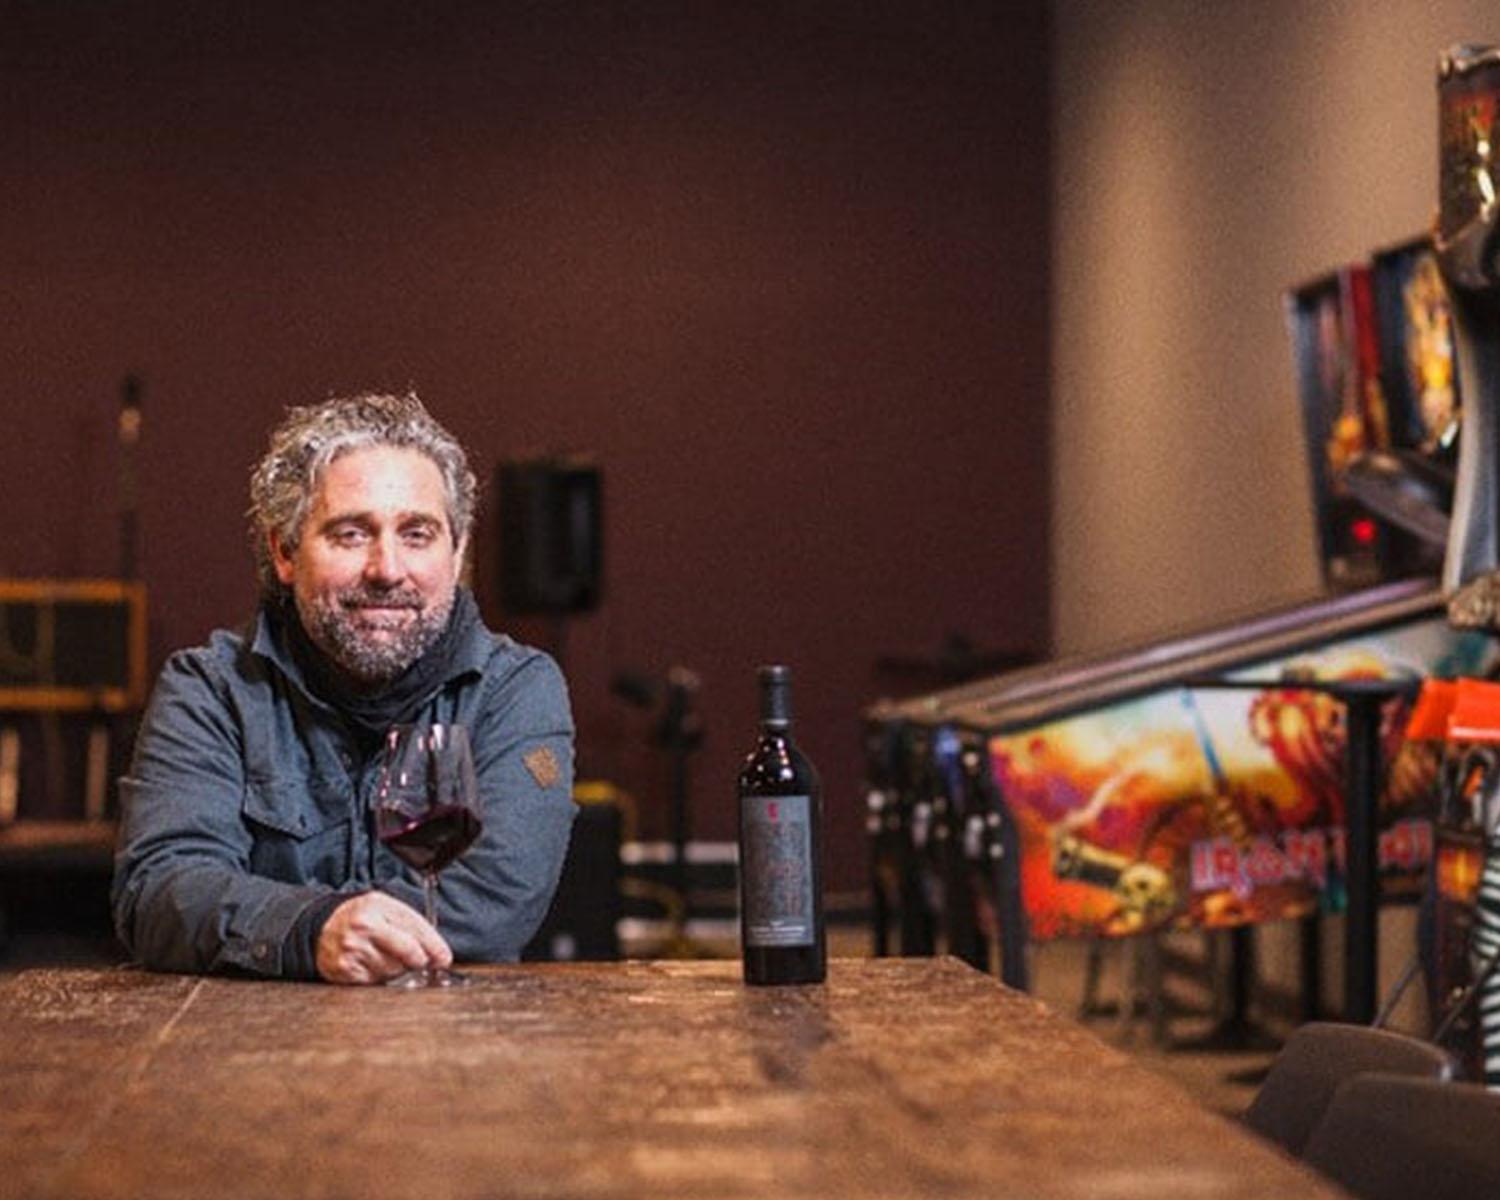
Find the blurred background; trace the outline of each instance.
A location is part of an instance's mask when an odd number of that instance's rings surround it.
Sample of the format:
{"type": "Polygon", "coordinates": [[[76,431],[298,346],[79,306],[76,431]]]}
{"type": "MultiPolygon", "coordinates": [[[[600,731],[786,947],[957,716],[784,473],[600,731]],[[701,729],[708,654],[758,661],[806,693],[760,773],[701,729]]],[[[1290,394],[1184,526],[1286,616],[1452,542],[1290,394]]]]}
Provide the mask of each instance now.
{"type": "Polygon", "coordinates": [[[830,891],[857,898],[865,883],[859,716],[866,705],[1007,665],[1092,650],[1310,595],[1321,588],[1284,294],[1302,279],[1428,228],[1436,198],[1435,56],[1452,41],[1493,36],[1493,7],[1460,0],[1202,5],[1188,0],[978,2],[321,4],[3,3],[0,136],[10,167],[0,239],[8,336],[0,340],[0,483],[7,511],[0,577],[89,578],[122,573],[122,513],[148,597],[148,664],[250,614],[254,598],[245,516],[247,472],[285,408],[341,392],[414,388],[468,447],[487,490],[472,579],[489,621],[563,659],[578,720],[581,773],[629,792],[640,838],[669,836],[671,765],[647,708],[621,693],[621,674],[660,683],[687,670],[703,740],[690,761],[693,836],[733,837],[733,777],[754,730],[754,666],[774,659],[794,666],[800,740],[825,776],[830,891]],[[539,456],[586,459],[601,480],[597,601],[563,618],[507,610],[494,482],[500,463],[539,456]],[[141,425],[127,446],[118,416],[133,393],[141,425]]]}

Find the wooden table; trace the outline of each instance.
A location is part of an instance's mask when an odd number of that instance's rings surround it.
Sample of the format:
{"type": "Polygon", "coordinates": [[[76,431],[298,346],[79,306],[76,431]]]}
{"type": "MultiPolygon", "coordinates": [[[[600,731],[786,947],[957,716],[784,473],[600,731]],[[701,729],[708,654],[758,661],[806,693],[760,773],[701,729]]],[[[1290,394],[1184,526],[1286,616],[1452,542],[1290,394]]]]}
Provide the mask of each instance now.
{"type": "Polygon", "coordinates": [[[0,1197],[332,1197],[440,1200],[462,1197],[983,1197],[987,1200],[1155,1200],[1329,1200],[1342,1194],[1040,1003],[952,959],[835,960],[824,987],[747,990],[735,961],[486,967],[470,989],[424,992],[156,975],[130,970],[34,970],[0,980],[0,1197]]]}

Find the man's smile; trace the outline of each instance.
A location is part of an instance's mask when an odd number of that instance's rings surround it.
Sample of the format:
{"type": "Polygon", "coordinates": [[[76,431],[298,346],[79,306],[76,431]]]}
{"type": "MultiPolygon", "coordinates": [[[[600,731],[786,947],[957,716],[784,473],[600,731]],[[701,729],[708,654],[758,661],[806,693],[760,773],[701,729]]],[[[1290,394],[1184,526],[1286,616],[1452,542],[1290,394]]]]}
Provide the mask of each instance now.
{"type": "Polygon", "coordinates": [[[357,604],[346,606],[346,610],[352,614],[357,622],[363,629],[374,632],[394,630],[414,620],[419,610],[417,606],[408,604],[382,605],[357,604]]]}

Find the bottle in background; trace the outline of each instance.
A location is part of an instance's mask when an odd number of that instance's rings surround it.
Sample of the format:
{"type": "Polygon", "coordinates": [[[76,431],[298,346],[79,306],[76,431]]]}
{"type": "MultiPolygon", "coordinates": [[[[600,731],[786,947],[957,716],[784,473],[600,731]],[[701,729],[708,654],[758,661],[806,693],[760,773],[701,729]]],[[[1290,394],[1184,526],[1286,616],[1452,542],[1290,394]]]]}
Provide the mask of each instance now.
{"type": "Polygon", "coordinates": [[[758,739],[738,779],[739,824],[740,924],[744,981],[753,985],[816,983],[826,978],[826,943],[822,896],[822,833],[821,790],[815,767],[795,746],[791,735],[790,668],[776,664],[759,668],[760,718],[758,739]]]}

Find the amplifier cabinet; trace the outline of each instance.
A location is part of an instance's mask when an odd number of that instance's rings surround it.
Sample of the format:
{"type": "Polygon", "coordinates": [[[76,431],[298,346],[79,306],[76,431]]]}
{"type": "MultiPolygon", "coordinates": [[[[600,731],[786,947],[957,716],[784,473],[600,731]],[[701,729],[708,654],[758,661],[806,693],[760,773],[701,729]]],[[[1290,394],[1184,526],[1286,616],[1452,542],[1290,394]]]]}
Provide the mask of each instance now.
{"type": "Polygon", "coordinates": [[[90,711],[123,712],[140,708],[146,696],[146,596],[144,584],[134,581],[97,579],[76,580],[0,579],[0,711],[90,711]]]}

